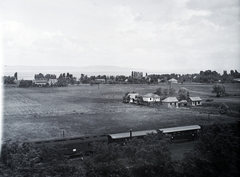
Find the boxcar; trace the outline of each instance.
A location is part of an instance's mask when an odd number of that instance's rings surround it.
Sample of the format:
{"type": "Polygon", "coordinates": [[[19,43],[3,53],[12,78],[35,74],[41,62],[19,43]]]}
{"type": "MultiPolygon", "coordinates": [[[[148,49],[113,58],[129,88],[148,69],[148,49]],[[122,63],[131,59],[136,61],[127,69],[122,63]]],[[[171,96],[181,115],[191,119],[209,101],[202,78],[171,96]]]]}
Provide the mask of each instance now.
{"type": "Polygon", "coordinates": [[[168,140],[172,141],[177,140],[194,140],[198,138],[199,137],[199,133],[201,128],[199,125],[191,125],[189,126],[185,126],[177,127],[167,128],[159,129],[160,132],[163,133],[164,137],[168,140]]]}
{"type": "Polygon", "coordinates": [[[95,142],[108,142],[108,139],[106,135],[98,135],[94,136],[87,136],[68,138],[57,139],[47,140],[37,141],[33,142],[33,143],[35,147],[39,147],[44,145],[49,146],[59,146],[57,145],[63,146],[66,150],[66,155],[76,154],[82,152],[91,152],[93,149],[92,143],[95,142]]]}
{"type": "Polygon", "coordinates": [[[134,131],[134,132],[130,130],[130,132],[120,133],[112,134],[108,134],[109,142],[109,143],[116,142],[123,142],[131,138],[142,138],[148,134],[154,133],[152,134],[157,134],[157,130],[152,130],[138,131],[134,131]]]}

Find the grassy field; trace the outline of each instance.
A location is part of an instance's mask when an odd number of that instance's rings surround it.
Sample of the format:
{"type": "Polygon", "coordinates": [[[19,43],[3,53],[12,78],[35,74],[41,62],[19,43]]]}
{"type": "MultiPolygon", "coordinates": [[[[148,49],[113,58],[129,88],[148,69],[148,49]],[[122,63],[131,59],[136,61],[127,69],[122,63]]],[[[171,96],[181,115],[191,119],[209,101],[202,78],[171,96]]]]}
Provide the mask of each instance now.
{"type": "Polygon", "coordinates": [[[240,96],[240,84],[225,84],[226,92],[231,95],[221,98],[217,98],[211,93],[212,85],[208,84],[175,84],[171,86],[177,91],[182,87],[187,87],[190,91],[190,96],[199,96],[203,99],[204,105],[200,107],[190,108],[168,109],[158,106],[149,107],[122,103],[122,98],[125,93],[134,91],[143,95],[150,92],[154,93],[158,87],[167,88],[167,84],[161,84],[157,85],[104,85],[96,86],[85,85],[51,88],[4,88],[4,123],[3,140],[9,139],[23,141],[46,139],[61,137],[64,129],[66,137],[78,136],[88,134],[98,134],[122,132],[129,131],[130,127],[134,131],[140,130],[155,129],[174,126],[197,124],[209,124],[208,112],[211,112],[210,123],[221,122],[219,123],[231,122],[239,120],[240,96]],[[230,106],[231,115],[219,115],[217,106],[223,102],[230,106]],[[215,100],[206,106],[205,100],[210,98],[215,100]]]}

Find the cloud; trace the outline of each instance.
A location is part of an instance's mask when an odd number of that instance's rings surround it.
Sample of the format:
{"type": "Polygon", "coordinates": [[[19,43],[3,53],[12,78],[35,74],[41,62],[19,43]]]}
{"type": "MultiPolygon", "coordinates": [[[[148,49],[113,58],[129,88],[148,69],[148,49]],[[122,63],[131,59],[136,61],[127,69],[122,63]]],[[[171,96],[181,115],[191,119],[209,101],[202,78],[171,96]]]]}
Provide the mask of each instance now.
{"type": "Polygon", "coordinates": [[[166,69],[183,71],[193,68],[197,71],[206,69],[223,68],[237,69],[239,56],[239,7],[236,1],[209,1],[181,0],[159,1],[152,0],[148,1],[119,1],[42,1],[27,3],[26,5],[14,1],[12,6],[8,5],[9,9],[4,11],[3,31],[4,35],[2,43],[7,63],[29,63],[37,65],[67,65],[71,64],[78,65],[96,65],[107,64],[128,67],[148,68],[158,70],[166,69]],[[201,64],[195,64],[201,60],[201,64]]]}

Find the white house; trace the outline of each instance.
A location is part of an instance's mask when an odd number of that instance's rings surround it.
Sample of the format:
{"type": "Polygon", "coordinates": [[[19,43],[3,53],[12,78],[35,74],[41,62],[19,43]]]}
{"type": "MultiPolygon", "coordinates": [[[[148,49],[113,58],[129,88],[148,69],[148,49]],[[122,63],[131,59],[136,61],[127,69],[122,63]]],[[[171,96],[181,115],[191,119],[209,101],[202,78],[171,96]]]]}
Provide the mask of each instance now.
{"type": "Polygon", "coordinates": [[[162,101],[162,105],[166,107],[171,108],[178,107],[178,101],[176,97],[169,97],[167,98],[162,101]]]}
{"type": "Polygon", "coordinates": [[[143,96],[142,95],[143,101],[148,102],[160,102],[160,96],[157,95],[152,93],[149,93],[147,94],[143,96]]]}
{"type": "Polygon", "coordinates": [[[43,78],[41,79],[36,79],[32,81],[34,85],[35,84],[39,86],[44,86],[48,84],[48,80],[43,78]]]}
{"type": "Polygon", "coordinates": [[[199,97],[189,97],[189,102],[190,106],[195,106],[202,105],[202,99],[199,97]]]}
{"type": "Polygon", "coordinates": [[[134,103],[135,99],[136,101],[137,96],[139,96],[139,94],[135,92],[131,92],[133,93],[128,93],[127,97],[128,95],[130,98],[130,103],[134,103]]]}
{"type": "Polygon", "coordinates": [[[49,78],[48,81],[48,83],[50,86],[55,84],[59,81],[57,79],[53,79],[49,78]]]}

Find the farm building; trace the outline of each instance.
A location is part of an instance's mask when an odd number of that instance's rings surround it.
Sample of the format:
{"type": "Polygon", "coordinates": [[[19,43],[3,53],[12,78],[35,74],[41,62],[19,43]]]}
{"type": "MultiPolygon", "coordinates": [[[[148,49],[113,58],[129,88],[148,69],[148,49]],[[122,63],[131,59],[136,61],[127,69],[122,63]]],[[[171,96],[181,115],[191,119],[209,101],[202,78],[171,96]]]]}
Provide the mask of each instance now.
{"type": "Polygon", "coordinates": [[[137,96],[139,96],[139,94],[135,92],[131,92],[133,93],[128,93],[127,97],[128,95],[130,97],[130,101],[128,102],[133,103],[134,103],[135,99],[136,101],[137,96]]]}
{"type": "Polygon", "coordinates": [[[187,100],[182,100],[178,102],[178,106],[181,107],[187,106],[187,100]]]}
{"type": "Polygon", "coordinates": [[[157,95],[152,93],[149,93],[147,94],[142,97],[143,99],[143,101],[148,102],[160,102],[160,96],[157,95]]]}
{"type": "Polygon", "coordinates": [[[48,80],[46,79],[35,79],[37,80],[33,80],[33,84],[40,86],[44,86],[48,84],[48,80]]]}
{"type": "Polygon", "coordinates": [[[202,105],[202,99],[199,97],[190,97],[189,100],[189,102],[188,102],[190,106],[195,106],[202,105]]]}
{"type": "Polygon", "coordinates": [[[175,79],[173,78],[167,81],[171,82],[169,83],[177,83],[179,82],[175,79]]]}
{"type": "Polygon", "coordinates": [[[49,78],[48,80],[48,84],[51,85],[53,85],[57,83],[59,81],[57,79],[53,79],[49,78]]]}
{"type": "Polygon", "coordinates": [[[178,101],[176,97],[169,97],[167,98],[162,101],[162,105],[165,107],[170,108],[178,107],[178,101]]]}

